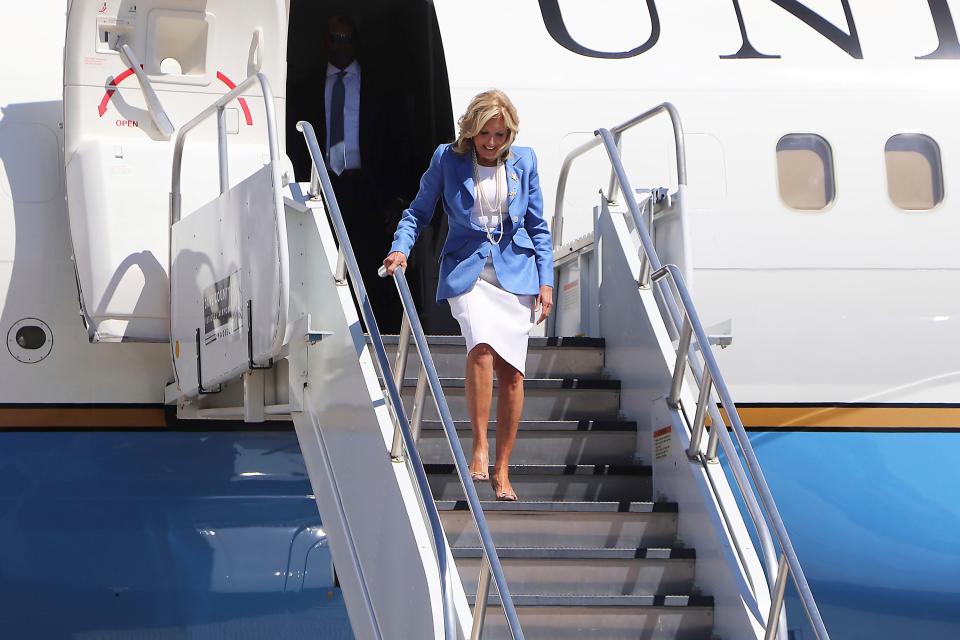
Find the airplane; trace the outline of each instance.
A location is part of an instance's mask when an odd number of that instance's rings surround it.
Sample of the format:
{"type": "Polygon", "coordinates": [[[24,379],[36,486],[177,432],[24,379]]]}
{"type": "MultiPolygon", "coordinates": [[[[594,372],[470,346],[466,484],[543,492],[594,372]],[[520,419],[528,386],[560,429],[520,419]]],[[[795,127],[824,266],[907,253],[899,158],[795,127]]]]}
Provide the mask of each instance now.
{"type": "MultiPolygon", "coordinates": [[[[951,160],[960,149],[954,118],[960,50],[954,4],[947,0],[698,0],[694,2],[374,0],[357,3],[260,0],[238,7],[222,0],[50,0],[9,5],[3,26],[0,204],[0,329],[8,347],[0,362],[0,433],[5,484],[0,618],[16,637],[121,636],[147,630],[300,635],[322,631],[330,637],[392,637],[385,623],[403,607],[378,599],[394,578],[369,574],[363,536],[379,522],[405,522],[411,564],[426,577],[409,591],[435,632],[445,626],[426,521],[417,521],[416,478],[387,465],[365,483],[397,498],[392,515],[330,510],[338,495],[321,454],[341,446],[361,469],[369,452],[346,441],[307,446],[304,434],[323,433],[323,420],[306,420],[313,386],[299,399],[281,382],[297,365],[291,330],[307,335],[306,354],[333,348],[344,327],[369,327],[359,295],[310,283],[290,293],[292,310],[333,299],[342,316],[282,321],[268,307],[232,308],[248,277],[279,300],[298,274],[338,272],[329,196],[318,187],[300,122],[319,118],[314,98],[326,17],[347,12],[359,22],[363,67],[392,81],[408,138],[402,165],[410,198],[434,148],[454,138],[456,117],[475,93],[494,86],[510,94],[522,117],[518,143],[534,148],[557,251],[557,312],[542,338],[573,336],[605,341],[603,376],[622,379],[620,411],[638,423],[635,455],[660,477],[664,458],[684,465],[677,424],[666,441],[655,439],[671,412],[643,376],[682,343],[679,326],[659,325],[666,272],[645,265],[640,226],[688,286],[713,348],[695,346],[714,355],[768,481],[826,624],[833,637],[951,637],[957,633],[954,537],[960,517],[951,497],[960,413],[958,258],[952,246],[960,231],[952,199],[960,187],[951,160]],[[224,202],[228,191],[276,212],[227,267],[172,230],[206,237],[210,202],[224,202]],[[614,177],[598,130],[612,130],[631,186],[614,177]],[[226,143],[219,143],[216,117],[193,120],[241,84],[243,92],[220,109],[226,143]],[[176,289],[175,265],[182,274],[221,273],[202,290],[176,289]],[[297,227],[326,261],[284,240],[297,227]],[[351,548],[343,543],[346,522],[367,523],[351,548]],[[265,402],[247,405],[249,389],[266,382],[265,402]],[[205,304],[209,326],[183,329],[205,304]],[[171,183],[177,143],[182,144],[178,189],[171,183]],[[256,373],[273,356],[283,365],[256,373]]],[[[713,634],[763,633],[771,593],[720,592],[773,574],[746,516],[730,515],[729,540],[684,520],[696,493],[663,486],[664,495],[680,505],[680,529],[704,559],[695,582],[712,597],[713,634]]],[[[454,333],[447,309],[431,302],[443,226],[427,230],[410,276],[428,334],[454,333]]],[[[356,358],[352,392],[381,403],[364,415],[388,443],[390,393],[375,384],[384,373],[374,343],[356,358]]],[[[735,493],[705,462],[676,486],[702,487],[715,481],[721,505],[735,493]]],[[[796,638],[819,637],[807,624],[802,599],[790,590],[785,624],[796,638]]],[[[455,594],[461,636],[470,631],[465,580],[455,594]]]]}

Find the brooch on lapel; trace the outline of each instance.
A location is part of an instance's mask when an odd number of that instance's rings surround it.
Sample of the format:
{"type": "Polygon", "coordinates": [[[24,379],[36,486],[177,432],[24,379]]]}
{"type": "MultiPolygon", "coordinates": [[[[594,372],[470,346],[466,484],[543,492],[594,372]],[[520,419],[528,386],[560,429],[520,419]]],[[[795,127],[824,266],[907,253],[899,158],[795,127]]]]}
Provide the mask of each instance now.
{"type": "Polygon", "coordinates": [[[511,199],[512,198],[516,195],[516,192],[514,191],[510,191],[509,193],[508,191],[508,195],[511,199]]]}
{"type": "Polygon", "coordinates": [[[512,173],[510,176],[511,180],[516,181],[518,180],[516,173],[512,173]]]}

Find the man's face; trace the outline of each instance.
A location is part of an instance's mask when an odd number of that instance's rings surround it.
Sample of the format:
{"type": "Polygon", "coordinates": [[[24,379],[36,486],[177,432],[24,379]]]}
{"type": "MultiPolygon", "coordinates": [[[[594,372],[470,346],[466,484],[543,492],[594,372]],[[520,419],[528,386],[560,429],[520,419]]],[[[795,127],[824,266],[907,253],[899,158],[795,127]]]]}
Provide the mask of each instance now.
{"type": "Polygon", "coordinates": [[[350,65],[356,59],[356,35],[351,26],[343,22],[334,20],[330,22],[325,39],[325,49],[328,57],[328,61],[338,68],[343,69],[350,65]]]}

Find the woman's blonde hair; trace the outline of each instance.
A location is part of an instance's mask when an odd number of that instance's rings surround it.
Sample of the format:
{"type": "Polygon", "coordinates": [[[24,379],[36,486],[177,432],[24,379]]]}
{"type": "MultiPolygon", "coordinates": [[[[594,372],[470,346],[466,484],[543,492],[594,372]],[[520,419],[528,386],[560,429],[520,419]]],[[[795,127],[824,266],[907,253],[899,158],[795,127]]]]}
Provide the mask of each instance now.
{"type": "Polygon", "coordinates": [[[502,116],[508,132],[506,141],[501,152],[501,157],[506,158],[510,152],[510,148],[518,133],[519,119],[515,106],[503,91],[493,89],[481,93],[475,96],[469,104],[466,111],[458,121],[458,137],[453,146],[454,151],[461,154],[467,153],[473,149],[472,138],[477,135],[490,119],[502,116]]]}

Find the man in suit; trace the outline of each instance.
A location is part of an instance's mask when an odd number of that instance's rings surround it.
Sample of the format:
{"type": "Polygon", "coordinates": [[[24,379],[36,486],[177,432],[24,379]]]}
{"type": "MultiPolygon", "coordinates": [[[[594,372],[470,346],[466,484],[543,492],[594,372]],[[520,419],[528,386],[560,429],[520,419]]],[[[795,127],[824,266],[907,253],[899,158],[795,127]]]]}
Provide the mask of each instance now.
{"type": "Polygon", "coordinates": [[[332,16],[327,22],[324,44],[327,62],[322,68],[323,90],[317,97],[320,104],[316,132],[358,264],[381,330],[395,332],[399,329],[400,310],[396,292],[391,282],[378,278],[377,271],[405,203],[397,202],[398,180],[404,161],[393,116],[398,107],[373,70],[361,66],[358,59],[359,31],[348,16],[332,16]]]}

